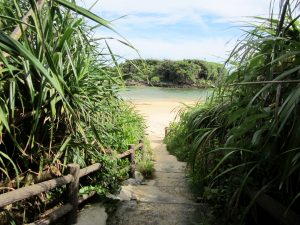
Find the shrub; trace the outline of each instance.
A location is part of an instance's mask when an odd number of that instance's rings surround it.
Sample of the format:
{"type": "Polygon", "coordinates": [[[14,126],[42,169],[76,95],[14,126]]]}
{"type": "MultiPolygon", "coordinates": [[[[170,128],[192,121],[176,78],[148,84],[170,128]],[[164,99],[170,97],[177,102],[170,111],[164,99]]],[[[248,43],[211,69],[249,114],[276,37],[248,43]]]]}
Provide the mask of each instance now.
{"type": "Polygon", "coordinates": [[[198,191],[225,211],[232,222],[245,222],[245,218],[251,214],[249,210],[254,208],[255,199],[251,201],[247,200],[246,194],[249,190],[257,195],[264,193],[269,195],[289,208],[291,207],[299,212],[299,201],[300,191],[299,172],[300,164],[299,155],[300,143],[298,138],[300,119],[299,65],[300,59],[299,48],[300,44],[299,34],[300,28],[298,18],[298,1],[283,1],[280,7],[280,13],[278,19],[274,18],[272,13],[270,18],[258,18],[261,22],[253,25],[253,29],[247,32],[244,38],[234,49],[228,62],[233,62],[233,70],[229,75],[224,77],[222,83],[216,90],[212,98],[203,106],[197,106],[188,109],[182,113],[180,122],[175,124],[166,139],[169,148],[188,162],[190,173],[194,183],[198,185],[198,191]]]}

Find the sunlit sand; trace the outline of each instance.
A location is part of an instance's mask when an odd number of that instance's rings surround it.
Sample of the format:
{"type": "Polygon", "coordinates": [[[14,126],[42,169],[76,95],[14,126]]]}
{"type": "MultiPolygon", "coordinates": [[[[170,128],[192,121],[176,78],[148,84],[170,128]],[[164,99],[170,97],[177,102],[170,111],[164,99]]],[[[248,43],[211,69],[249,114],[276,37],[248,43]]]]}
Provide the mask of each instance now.
{"type": "Polygon", "coordinates": [[[170,122],[174,121],[177,117],[179,110],[185,106],[183,105],[192,105],[196,103],[193,101],[186,101],[182,102],[165,100],[167,101],[159,100],[160,101],[154,100],[149,100],[143,101],[135,100],[131,102],[135,105],[135,106],[139,113],[144,116],[147,126],[147,132],[150,137],[163,138],[164,134],[165,127],[168,127],[170,122]]]}

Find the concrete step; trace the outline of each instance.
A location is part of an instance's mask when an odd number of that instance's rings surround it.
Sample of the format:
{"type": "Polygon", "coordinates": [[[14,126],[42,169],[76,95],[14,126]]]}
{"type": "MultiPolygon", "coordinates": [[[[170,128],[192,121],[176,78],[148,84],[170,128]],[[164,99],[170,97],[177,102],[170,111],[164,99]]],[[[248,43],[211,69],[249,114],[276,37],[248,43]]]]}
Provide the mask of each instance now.
{"type": "Polygon", "coordinates": [[[131,201],[121,203],[117,208],[116,212],[113,217],[110,217],[107,222],[107,225],[172,225],[191,225],[198,224],[202,223],[209,218],[209,212],[206,205],[200,204],[197,205],[193,204],[181,204],[159,203],[139,202],[131,201]]]}

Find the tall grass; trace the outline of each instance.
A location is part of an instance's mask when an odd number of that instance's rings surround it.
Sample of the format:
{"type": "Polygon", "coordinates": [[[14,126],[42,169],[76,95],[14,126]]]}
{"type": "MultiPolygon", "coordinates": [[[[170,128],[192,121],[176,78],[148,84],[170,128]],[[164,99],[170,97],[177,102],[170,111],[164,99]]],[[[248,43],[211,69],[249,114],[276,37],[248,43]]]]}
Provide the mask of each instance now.
{"type": "Polygon", "coordinates": [[[288,207],[299,209],[300,184],[299,175],[300,164],[299,157],[300,144],[298,136],[300,124],[299,109],[300,94],[299,90],[300,74],[300,46],[299,1],[287,1],[280,1],[278,18],[274,14],[275,3],[271,7],[270,18],[257,17],[257,22],[249,25],[250,29],[246,31],[244,37],[233,50],[228,61],[233,69],[229,76],[223,78],[222,84],[215,92],[213,98],[203,106],[197,106],[182,113],[180,122],[174,125],[166,141],[170,150],[177,152],[183,159],[188,160],[193,180],[198,186],[200,192],[208,199],[212,200],[224,209],[231,220],[244,221],[254,203],[247,201],[246,193],[250,191],[256,193],[267,193],[288,207]],[[241,212],[241,205],[245,207],[241,212]]]}
{"type": "Polygon", "coordinates": [[[72,0],[30,1],[0,0],[0,148],[0,179],[2,188],[27,185],[37,179],[27,179],[32,176],[39,177],[47,170],[54,175],[62,174],[66,164],[72,162],[85,166],[96,161],[102,161],[107,167],[98,183],[102,191],[117,189],[117,184],[122,174],[120,171],[122,166],[114,159],[104,154],[104,148],[112,148],[118,151],[127,150],[128,143],[136,143],[143,134],[143,119],[134,110],[119,99],[117,93],[117,86],[121,83],[120,75],[112,72],[111,65],[116,63],[115,58],[107,45],[101,45],[93,40],[93,30],[85,20],[90,19],[107,29],[112,29],[108,21],[78,6],[72,0]]]}

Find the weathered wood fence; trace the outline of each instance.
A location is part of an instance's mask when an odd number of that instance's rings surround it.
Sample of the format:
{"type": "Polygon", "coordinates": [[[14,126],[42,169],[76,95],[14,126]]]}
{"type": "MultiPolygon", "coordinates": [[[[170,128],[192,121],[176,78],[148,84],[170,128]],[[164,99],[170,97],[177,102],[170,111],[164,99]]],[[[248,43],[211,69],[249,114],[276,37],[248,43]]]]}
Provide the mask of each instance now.
{"type": "MultiPolygon", "coordinates": [[[[67,185],[66,194],[67,197],[66,202],[63,206],[59,206],[49,211],[53,211],[45,217],[41,219],[29,224],[32,225],[43,225],[50,224],[54,222],[58,219],[67,214],[67,224],[72,224],[76,222],[78,205],[89,198],[93,196],[97,192],[93,192],[88,195],[85,195],[80,198],[78,197],[79,185],[79,179],[89,174],[97,171],[101,169],[101,163],[97,163],[81,169],[78,164],[68,164],[68,174],[60,177],[17,189],[0,195],[0,208],[5,206],[51,190],[55,188],[67,185]]],[[[134,178],[135,168],[135,150],[143,150],[144,144],[142,140],[140,140],[138,145],[130,145],[128,150],[120,154],[118,154],[117,158],[122,159],[128,158],[130,163],[130,167],[129,176],[134,178]]]]}

